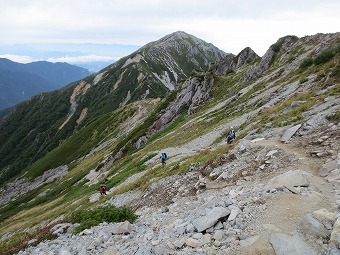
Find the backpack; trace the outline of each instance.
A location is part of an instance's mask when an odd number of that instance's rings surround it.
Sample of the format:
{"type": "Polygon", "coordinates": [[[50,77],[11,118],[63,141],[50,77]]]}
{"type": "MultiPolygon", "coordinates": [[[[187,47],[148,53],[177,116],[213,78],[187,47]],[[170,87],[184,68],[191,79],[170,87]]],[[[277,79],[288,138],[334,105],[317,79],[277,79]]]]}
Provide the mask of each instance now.
{"type": "Polygon", "coordinates": [[[228,138],[229,137],[234,138],[235,137],[235,133],[234,130],[229,130],[226,136],[228,138]]]}
{"type": "Polygon", "coordinates": [[[162,159],[166,159],[167,157],[166,153],[162,153],[162,159]]]}

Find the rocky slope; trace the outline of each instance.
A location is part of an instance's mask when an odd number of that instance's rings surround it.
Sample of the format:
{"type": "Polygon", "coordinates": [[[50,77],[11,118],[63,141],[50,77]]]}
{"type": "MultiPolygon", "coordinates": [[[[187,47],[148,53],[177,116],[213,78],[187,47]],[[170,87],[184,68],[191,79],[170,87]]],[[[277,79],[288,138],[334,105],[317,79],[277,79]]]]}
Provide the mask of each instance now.
{"type": "Polygon", "coordinates": [[[339,254],[339,219],[340,207],[339,167],[340,125],[331,124],[317,129],[307,130],[302,128],[286,143],[282,143],[276,134],[240,140],[236,146],[225,154],[223,163],[211,171],[210,176],[216,176],[215,182],[200,176],[197,165],[193,165],[186,173],[169,177],[155,183],[144,192],[134,191],[114,197],[107,202],[119,206],[129,206],[136,209],[140,216],[134,224],[126,223],[111,224],[105,223],[84,231],[78,235],[63,233],[70,225],[62,224],[55,226],[54,230],[59,236],[56,240],[41,243],[18,254],[195,254],[339,254]],[[234,159],[230,161],[230,155],[235,155],[234,159]],[[322,132],[323,136],[319,137],[317,132],[322,132]]]}
{"type": "MultiPolygon", "coordinates": [[[[66,222],[54,226],[52,231],[59,236],[56,240],[40,242],[31,239],[31,246],[18,254],[228,254],[340,254],[340,179],[339,164],[340,129],[339,118],[340,105],[339,88],[339,34],[318,35],[300,38],[290,36],[279,39],[261,59],[248,48],[236,56],[226,56],[222,61],[211,66],[208,71],[195,74],[179,87],[176,98],[158,112],[154,122],[142,133],[138,128],[135,136],[141,138],[138,148],[128,155],[128,140],[119,140],[126,136],[121,134],[78,161],[79,167],[70,164],[70,171],[54,185],[66,185],[78,172],[84,171],[70,189],[80,195],[76,197],[64,190],[57,198],[63,201],[62,207],[75,209],[79,207],[104,204],[129,207],[139,215],[135,223],[103,223],[76,235],[70,234],[75,226],[66,222]],[[109,188],[108,197],[99,197],[97,190],[87,189],[107,177],[109,188]],[[236,128],[237,139],[232,146],[226,144],[224,134],[231,125],[236,128]],[[161,165],[159,157],[164,150],[169,157],[165,166],[161,165]],[[115,139],[123,148],[116,154],[115,139]],[[93,178],[86,174],[96,174],[93,178]]],[[[47,208],[61,211],[59,202],[49,201],[38,206],[50,220],[40,223],[44,226],[60,221],[64,217],[52,217],[47,208]]],[[[25,221],[24,217],[36,213],[36,207],[14,216],[15,221],[25,221]]],[[[136,119],[128,117],[125,121],[127,127],[134,123],[136,119]]],[[[9,217],[4,223],[10,229],[15,229],[9,217]]],[[[134,129],[125,135],[131,138],[134,129]]]]}

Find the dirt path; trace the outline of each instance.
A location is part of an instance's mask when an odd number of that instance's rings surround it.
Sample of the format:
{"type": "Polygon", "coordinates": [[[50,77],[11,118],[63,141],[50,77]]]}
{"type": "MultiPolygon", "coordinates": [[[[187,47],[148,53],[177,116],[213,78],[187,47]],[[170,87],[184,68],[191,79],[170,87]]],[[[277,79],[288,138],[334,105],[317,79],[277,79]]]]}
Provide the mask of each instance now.
{"type": "MultiPolygon", "coordinates": [[[[300,169],[310,174],[310,190],[304,195],[285,192],[281,192],[277,194],[274,200],[268,202],[267,210],[258,219],[254,224],[254,228],[259,229],[259,238],[253,245],[244,249],[241,253],[246,255],[255,254],[273,254],[273,250],[269,242],[271,233],[276,232],[282,232],[286,234],[291,235],[296,232],[298,224],[306,214],[311,213],[322,208],[325,208],[332,212],[335,204],[335,199],[332,186],[321,177],[316,175],[322,164],[319,159],[311,157],[304,148],[298,147],[293,144],[285,144],[273,139],[270,140],[263,140],[256,142],[257,145],[264,146],[270,149],[281,149],[286,153],[298,158],[298,161],[294,165],[280,170],[283,172],[300,169]]],[[[270,175],[267,180],[263,181],[268,181],[272,176],[270,175]]]]}

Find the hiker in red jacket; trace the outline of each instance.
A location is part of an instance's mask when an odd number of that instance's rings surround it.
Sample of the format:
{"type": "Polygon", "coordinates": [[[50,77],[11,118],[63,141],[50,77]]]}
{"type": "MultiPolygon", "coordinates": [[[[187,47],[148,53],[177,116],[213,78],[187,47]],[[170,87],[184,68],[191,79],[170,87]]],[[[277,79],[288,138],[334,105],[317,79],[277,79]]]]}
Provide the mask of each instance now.
{"type": "Polygon", "coordinates": [[[100,187],[99,192],[100,190],[100,195],[105,195],[106,197],[107,193],[106,195],[107,186],[105,184],[101,184],[100,187]]]}

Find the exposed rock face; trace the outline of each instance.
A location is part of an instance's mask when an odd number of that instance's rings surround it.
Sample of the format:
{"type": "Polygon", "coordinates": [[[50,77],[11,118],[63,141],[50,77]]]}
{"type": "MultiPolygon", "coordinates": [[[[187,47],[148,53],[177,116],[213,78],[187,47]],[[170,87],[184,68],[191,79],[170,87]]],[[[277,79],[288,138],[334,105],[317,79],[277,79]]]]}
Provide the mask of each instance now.
{"type": "Polygon", "coordinates": [[[262,60],[253,67],[243,76],[242,80],[247,81],[249,81],[259,77],[261,74],[269,68],[276,54],[280,52],[284,52],[294,43],[298,40],[298,38],[293,36],[285,36],[287,37],[280,38],[276,43],[271,46],[270,47],[261,59],[262,60]]]}
{"type": "MultiPolygon", "coordinates": [[[[159,118],[150,128],[148,133],[151,134],[161,129],[182,113],[184,109],[188,109],[187,113],[192,114],[198,106],[202,105],[211,98],[211,95],[214,84],[214,76],[210,74],[205,74],[203,73],[192,77],[183,83],[181,90],[174,101],[169,104],[165,111],[161,114],[159,118]]],[[[235,57],[233,54],[229,54],[225,57],[214,67],[212,67],[212,72],[216,75],[223,75],[230,70],[234,71],[258,60],[259,58],[251,48],[245,48],[242,52],[235,57]]]]}
{"type": "MultiPolygon", "coordinates": [[[[31,181],[26,178],[21,178],[14,181],[10,183],[7,183],[4,187],[0,189],[0,204],[2,205],[6,203],[12,198],[22,194],[24,194],[31,190],[35,189],[45,184],[50,183],[62,178],[68,171],[68,166],[61,166],[56,168],[45,171],[43,175],[37,177],[32,181],[31,181]]],[[[44,195],[42,192],[40,195],[44,195]]]]}
{"type": "Polygon", "coordinates": [[[184,109],[188,108],[188,114],[192,113],[196,107],[204,103],[210,96],[210,95],[214,80],[212,76],[201,76],[199,77],[194,77],[188,80],[184,83],[181,91],[178,95],[176,99],[172,102],[169,105],[161,115],[159,119],[149,128],[149,134],[156,132],[161,129],[182,113],[183,113],[184,109]]]}
{"type": "Polygon", "coordinates": [[[245,65],[253,63],[260,60],[260,57],[250,48],[248,47],[243,50],[236,56],[229,54],[219,62],[217,66],[215,71],[215,75],[219,76],[220,75],[224,75],[228,73],[229,72],[233,72],[245,66],[245,65]]]}

